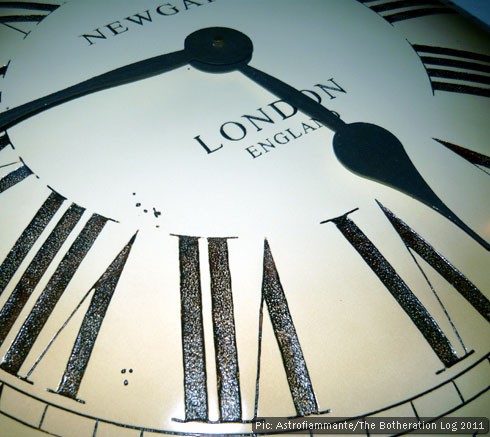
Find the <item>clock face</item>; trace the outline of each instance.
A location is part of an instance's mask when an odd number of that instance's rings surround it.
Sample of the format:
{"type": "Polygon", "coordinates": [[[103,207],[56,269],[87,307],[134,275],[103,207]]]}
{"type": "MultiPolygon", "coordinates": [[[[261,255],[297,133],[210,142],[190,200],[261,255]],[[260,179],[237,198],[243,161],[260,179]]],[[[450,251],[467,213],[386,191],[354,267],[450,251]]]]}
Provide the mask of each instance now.
{"type": "Polygon", "coordinates": [[[354,1],[222,0],[107,2],[69,0],[63,4],[9,5],[0,29],[2,45],[0,140],[0,427],[16,435],[126,435],[189,434],[252,435],[252,420],[258,417],[328,417],[484,415],[488,412],[490,321],[488,254],[490,235],[489,167],[490,51],[488,32],[472,26],[443,3],[425,2],[409,7],[399,2],[354,1]],[[72,95],[70,87],[119,68],[157,56],[182,51],[187,37],[193,34],[199,61],[206,41],[197,31],[211,28],[211,52],[230,53],[237,63],[221,72],[204,71],[195,59],[138,81],[128,77],[125,84],[72,95]],[[71,96],[34,110],[22,109],[59,91],[71,96]],[[286,94],[260,82],[265,73],[290,87],[286,94]],[[254,47],[248,58],[233,44],[249,40],[254,47]],[[18,107],[23,121],[4,122],[18,107]],[[314,102],[309,112],[298,94],[314,102]]]}

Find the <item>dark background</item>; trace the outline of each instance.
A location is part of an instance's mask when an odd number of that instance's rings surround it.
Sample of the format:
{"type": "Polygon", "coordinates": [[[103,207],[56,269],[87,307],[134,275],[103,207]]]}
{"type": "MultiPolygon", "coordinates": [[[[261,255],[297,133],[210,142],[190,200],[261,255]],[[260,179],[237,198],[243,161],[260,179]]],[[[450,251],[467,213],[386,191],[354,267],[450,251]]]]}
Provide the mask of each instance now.
{"type": "Polygon", "coordinates": [[[490,0],[450,0],[455,4],[461,7],[471,14],[474,15],[484,22],[490,27],[490,0]]]}

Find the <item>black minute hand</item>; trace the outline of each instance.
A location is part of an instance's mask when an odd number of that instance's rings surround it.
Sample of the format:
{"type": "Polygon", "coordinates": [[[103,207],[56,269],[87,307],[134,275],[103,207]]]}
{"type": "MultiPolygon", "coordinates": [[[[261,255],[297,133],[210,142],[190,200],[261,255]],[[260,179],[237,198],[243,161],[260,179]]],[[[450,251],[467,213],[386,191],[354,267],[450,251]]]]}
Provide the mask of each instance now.
{"type": "Polygon", "coordinates": [[[191,59],[189,53],[185,50],[165,54],[124,66],[100,75],[40,98],[6,111],[0,114],[0,131],[13,126],[20,122],[60,104],[64,103],[95,92],[129,83],[167,72],[176,68],[180,67],[189,63],[191,59]]]}
{"type": "Polygon", "coordinates": [[[244,65],[238,69],[249,78],[275,95],[286,101],[290,104],[298,108],[304,113],[317,120],[335,132],[346,124],[334,113],[299,91],[287,84],[267,74],[248,65],[244,65]]]}

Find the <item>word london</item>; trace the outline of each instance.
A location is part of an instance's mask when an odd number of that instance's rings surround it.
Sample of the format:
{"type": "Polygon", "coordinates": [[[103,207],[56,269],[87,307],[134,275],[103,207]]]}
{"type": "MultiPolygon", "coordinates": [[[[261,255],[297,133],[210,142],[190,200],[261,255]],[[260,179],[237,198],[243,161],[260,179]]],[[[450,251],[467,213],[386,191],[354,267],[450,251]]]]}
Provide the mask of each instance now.
{"type": "MultiPolygon", "coordinates": [[[[277,100],[264,107],[258,108],[254,114],[245,114],[241,116],[239,121],[225,121],[218,130],[221,139],[213,142],[205,141],[200,134],[193,137],[203,149],[210,155],[224,148],[227,144],[244,141],[248,135],[262,131],[266,127],[289,119],[298,113],[298,108],[283,100],[277,100]]],[[[267,138],[245,148],[245,149],[254,159],[268,152],[277,146],[286,144],[322,127],[317,120],[312,119],[307,123],[303,122],[301,126],[291,127],[269,135],[267,138]]],[[[320,83],[313,86],[314,90],[301,90],[301,92],[321,104],[326,95],[331,100],[337,97],[334,93],[347,93],[332,77],[325,85],[320,83]]]]}

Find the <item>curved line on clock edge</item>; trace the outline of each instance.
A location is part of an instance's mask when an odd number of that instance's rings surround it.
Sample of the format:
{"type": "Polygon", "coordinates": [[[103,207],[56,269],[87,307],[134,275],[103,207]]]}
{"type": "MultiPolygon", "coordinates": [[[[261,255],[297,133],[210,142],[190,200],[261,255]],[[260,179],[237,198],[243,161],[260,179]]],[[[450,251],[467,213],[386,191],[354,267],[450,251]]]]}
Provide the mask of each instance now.
{"type": "MultiPolygon", "coordinates": [[[[27,397],[44,404],[45,410],[50,407],[73,414],[80,417],[94,421],[94,426],[103,423],[120,428],[131,429],[142,432],[180,436],[185,436],[190,435],[206,437],[206,436],[225,437],[251,437],[259,434],[255,433],[227,433],[223,434],[209,433],[197,433],[194,431],[189,433],[183,432],[149,428],[117,422],[98,417],[87,415],[53,403],[47,402],[41,398],[31,395],[9,383],[3,381],[0,376],[0,384],[9,388],[27,397]]],[[[466,374],[486,360],[490,360],[490,351],[468,367],[452,377],[433,387],[407,399],[392,404],[383,408],[369,412],[364,414],[351,417],[343,420],[350,422],[354,420],[365,419],[401,405],[411,402],[422,397],[447,384],[450,384],[463,375],[466,374]]],[[[466,400],[462,399],[461,403],[447,411],[432,418],[432,420],[436,420],[454,412],[470,403],[490,390],[490,385],[488,385],[466,400]]],[[[30,424],[0,409],[0,414],[26,426],[34,430],[42,432],[48,435],[57,435],[48,430],[43,429],[30,424]]],[[[261,435],[268,435],[268,433],[258,433],[261,435]]],[[[242,423],[250,423],[250,421],[245,421],[242,423]]]]}

